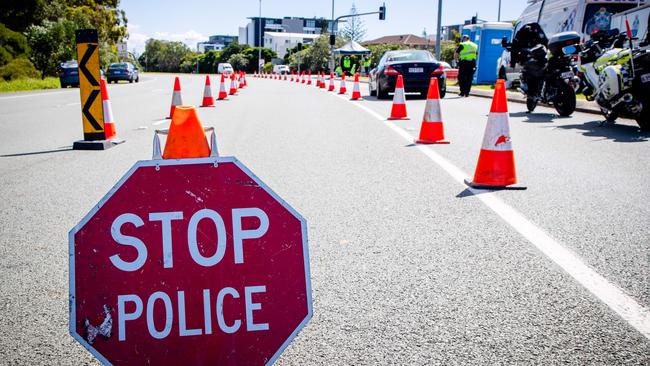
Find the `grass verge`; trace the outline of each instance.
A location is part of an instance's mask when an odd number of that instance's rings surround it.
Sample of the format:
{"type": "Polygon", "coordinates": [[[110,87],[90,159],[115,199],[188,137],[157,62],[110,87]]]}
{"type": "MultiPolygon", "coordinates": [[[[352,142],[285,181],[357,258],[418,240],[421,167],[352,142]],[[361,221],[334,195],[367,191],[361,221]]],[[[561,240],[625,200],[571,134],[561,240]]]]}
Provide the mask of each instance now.
{"type": "Polygon", "coordinates": [[[0,80],[0,92],[7,92],[26,91],[30,90],[51,89],[55,89],[60,88],[60,83],[59,78],[55,77],[47,77],[44,79],[34,79],[30,78],[26,79],[20,79],[8,81],[0,80]]]}

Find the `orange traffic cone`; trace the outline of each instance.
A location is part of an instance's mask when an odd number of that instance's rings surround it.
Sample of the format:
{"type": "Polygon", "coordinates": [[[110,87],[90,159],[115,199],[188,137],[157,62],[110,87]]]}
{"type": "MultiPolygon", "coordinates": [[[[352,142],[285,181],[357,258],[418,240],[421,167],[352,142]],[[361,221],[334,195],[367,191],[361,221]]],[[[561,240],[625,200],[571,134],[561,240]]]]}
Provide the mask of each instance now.
{"type": "Polygon", "coordinates": [[[175,79],[171,105],[169,117],[168,115],[167,119],[171,119],[173,116],[174,111],[176,107],[177,106],[182,105],[182,103],[181,90],[179,77],[176,77],[175,79]]]}
{"type": "Polygon", "coordinates": [[[391,109],[391,114],[388,120],[408,120],[407,112],[406,108],[405,99],[403,79],[401,73],[397,78],[394,95],[392,108],[391,109]]]}
{"type": "Polygon", "coordinates": [[[357,100],[361,99],[360,89],[359,78],[359,74],[357,73],[355,73],[352,96],[351,95],[351,100],[357,100]]]}
{"type": "Polygon", "coordinates": [[[221,74],[221,77],[220,88],[218,96],[218,100],[223,100],[227,99],[228,94],[226,90],[225,83],[225,78],[224,74],[221,74]]]}
{"type": "Polygon", "coordinates": [[[296,81],[296,83],[300,83],[302,79],[302,75],[297,72],[296,75],[295,83],[296,81]]]}
{"type": "Polygon", "coordinates": [[[319,71],[316,76],[316,80],[315,85],[318,89],[319,88],[321,87],[321,74],[319,71]]]}
{"type": "Polygon", "coordinates": [[[292,82],[294,81],[294,73],[292,70],[291,73],[289,81],[292,82]]]}
{"type": "Polygon", "coordinates": [[[283,80],[286,81],[287,81],[287,74],[284,74],[283,80]]]}
{"type": "Polygon", "coordinates": [[[305,76],[305,72],[303,71],[301,75],[301,81],[299,81],[303,84],[307,83],[306,82],[305,76]]]}
{"type": "Polygon", "coordinates": [[[236,86],[234,73],[232,73],[230,78],[231,82],[230,84],[229,95],[233,95],[236,94],[237,90],[236,86]]]}
{"type": "Polygon", "coordinates": [[[415,140],[416,143],[425,144],[449,144],[450,142],[444,139],[444,132],[441,114],[439,89],[437,79],[436,77],[432,77],[430,81],[425,109],[420,130],[419,138],[415,140]]]}
{"type": "Polygon", "coordinates": [[[210,156],[210,151],[203,127],[198,117],[196,108],[192,106],[178,106],[172,119],[169,130],[163,154],[163,159],[200,158],[210,156]]]}
{"type": "Polygon", "coordinates": [[[507,105],[507,100],[504,80],[498,80],[495,89],[490,111],[473,181],[465,181],[471,188],[486,189],[526,189],[526,187],[518,186],[511,186],[517,183],[515,164],[509,127],[509,115],[507,105]]]}
{"type": "Polygon", "coordinates": [[[307,79],[307,83],[305,84],[309,85],[312,85],[311,71],[309,71],[308,74],[307,79]]]}
{"type": "Polygon", "coordinates": [[[340,84],[339,94],[346,94],[347,91],[346,86],[345,77],[345,73],[342,73],[340,84]]]}
{"type": "Polygon", "coordinates": [[[103,119],[104,123],[105,139],[111,139],[116,137],[116,131],[115,124],[113,119],[111,103],[109,97],[107,89],[105,80],[103,78],[100,80],[101,88],[101,93],[103,108],[103,119]]]}
{"type": "Polygon", "coordinates": [[[242,88],[246,87],[245,77],[243,72],[240,72],[239,75],[239,87],[242,88]]]}
{"type": "Polygon", "coordinates": [[[330,75],[328,91],[333,91],[335,90],[334,79],[334,75],[332,71],[330,74],[330,75]]]}
{"type": "Polygon", "coordinates": [[[326,88],[325,77],[324,70],[321,74],[321,78],[320,87],[321,89],[325,89],[326,88]]]}
{"type": "Polygon", "coordinates": [[[205,84],[202,103],[201,107],[214,107],[214,99],[212,95],[210,80],[209,75],[206,75],[205,84]]]}

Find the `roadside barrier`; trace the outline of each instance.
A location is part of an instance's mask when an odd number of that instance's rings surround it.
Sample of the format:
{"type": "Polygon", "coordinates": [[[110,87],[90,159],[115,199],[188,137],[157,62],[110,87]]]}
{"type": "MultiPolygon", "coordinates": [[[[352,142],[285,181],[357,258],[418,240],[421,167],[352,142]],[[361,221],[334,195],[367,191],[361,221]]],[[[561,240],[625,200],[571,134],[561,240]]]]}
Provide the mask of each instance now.
{"type": "Polygon", "coordinates": [[[408,120],[407,112],[406,108],[403,78],[401,74],[397,76],[397,79],[393,99],[393,105],[392,103],[391,113],[388,120],[408,120]]]}
{"type": "Polygon", "coordinates": [[[419,137],[415,142],[421,144],[449,144],[450,142],[444,139],[444,130],[441,113],[440,99],[438,81],[436,77],[431,77],[427,97],[425,108],[420,130],[419,137]]]}
{"type": "Polygon", "coordinates": [[[526,187],[513,185],[517,183],[514,155],[509,127],[509,117],[505,85],[505,81],[501,79],[497,81],[480,153],[472,183],[466,180],[465,183],[471,187],[481,189],[526,189],[526,187]]]}
{"type": "Polygon", "coordinates": [[[166,119],[171,119],[173,116],[176,106],[178,106],[182,105],[181,89],[179,77],[175,77],[171,106],[169,115],[166,119]]]}
{"type": "Polygon", "coordinates": [[[204,90],[202,103],[200,107],[213,107],[215,106],[214,101],[214,99],[212,95],[211,85],[209,75],[206,75],[204,90]]]}

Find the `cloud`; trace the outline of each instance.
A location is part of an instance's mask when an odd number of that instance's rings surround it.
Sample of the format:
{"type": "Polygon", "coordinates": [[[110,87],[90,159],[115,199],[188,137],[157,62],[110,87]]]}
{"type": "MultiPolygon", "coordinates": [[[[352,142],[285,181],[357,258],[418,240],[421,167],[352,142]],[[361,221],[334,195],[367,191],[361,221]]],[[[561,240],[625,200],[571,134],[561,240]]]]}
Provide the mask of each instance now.
{"type": "Polygon", "coordinates": [[[128,49],[131,50],[135,49],[137,53],[143,53],[146,41],[151,38],[163,40],[184,42],[190,49],[195,50],[198,42],[207,41],[208,37],[193,30],[190,30],[183,33],[155,32],[151,34],[138,32],[140,28],[139,26],[130,24],[129,27],[128,49]]]}

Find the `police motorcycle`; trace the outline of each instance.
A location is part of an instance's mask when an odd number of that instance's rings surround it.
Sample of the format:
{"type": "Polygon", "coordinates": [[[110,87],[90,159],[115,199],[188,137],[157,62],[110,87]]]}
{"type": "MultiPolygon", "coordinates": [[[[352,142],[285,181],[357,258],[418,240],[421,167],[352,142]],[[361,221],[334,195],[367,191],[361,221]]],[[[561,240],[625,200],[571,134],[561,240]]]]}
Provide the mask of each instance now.
{"type": "Polygon", "coordinates": [[[599,106],[607,122],[613,123],[621,115],[634,118],[643,131],[650,131],[650,49],[625,48],[629,40],[626,33],[615,29],[597,31],[591,35],[589,40],[578,46],[581,63],[578,67],[582,92],[589,101],[595,100],[599,106]]]}
{"type": "Polygon", "coordinates": [[[553,105],[560,116],[569,116],[574,112],[576,105],[576,96],[575,92],[579,84],[579,79],[575,74],[574,60],[577,54],[577,49],[572,52],[567,46],[580,44],[580,35],[576,32],[561,32],[548,39],[538,23],[528,23],[518,30],[513,39],[512,43],[507,42],[507,38],[502,39],[502,46],[510,51],[511,57],[510,63],[513,68],[518,63],[521,67],[520,80],[521,84],[520,90],[526,97],[526,104],[529,112],[533,112],[539,102],[553,105]]]}

